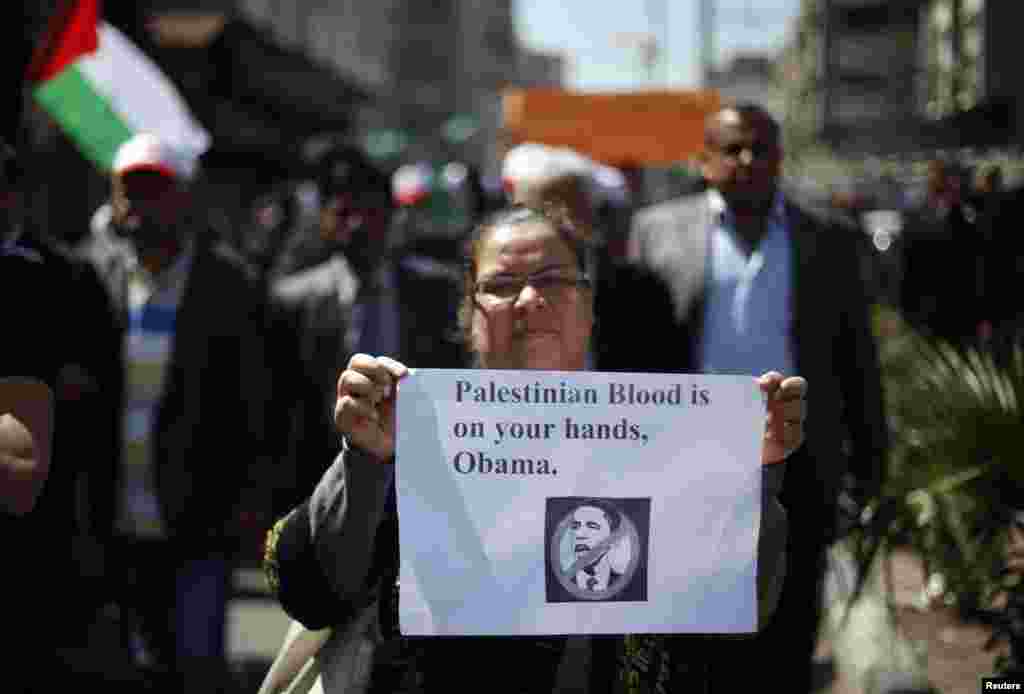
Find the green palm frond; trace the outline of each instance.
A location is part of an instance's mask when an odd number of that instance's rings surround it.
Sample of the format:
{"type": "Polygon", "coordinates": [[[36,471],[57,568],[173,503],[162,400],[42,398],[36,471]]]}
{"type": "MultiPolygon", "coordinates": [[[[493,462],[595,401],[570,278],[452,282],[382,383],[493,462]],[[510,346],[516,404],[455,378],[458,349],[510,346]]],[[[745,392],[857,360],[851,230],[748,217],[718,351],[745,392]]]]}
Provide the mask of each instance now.
{"type": "Polygon", "coordinates": [[[1006,529],[1012,509],[1024,509],[1024,357],[1019,346],[1005,363],[998,363],[990,354],[974,350],[961,350],[912,331],[895,313],[881,308],[876,316],[883,378],[892,443],[881,495],[870,502],[850,542],[861,569],[869,567],[877,554],[895,546],[909,547],[921,557],[928,571],[943,575],[945,585],[944,600],[969,611],[985,604],[1004,586],[1001,573],[1006,529]]]}

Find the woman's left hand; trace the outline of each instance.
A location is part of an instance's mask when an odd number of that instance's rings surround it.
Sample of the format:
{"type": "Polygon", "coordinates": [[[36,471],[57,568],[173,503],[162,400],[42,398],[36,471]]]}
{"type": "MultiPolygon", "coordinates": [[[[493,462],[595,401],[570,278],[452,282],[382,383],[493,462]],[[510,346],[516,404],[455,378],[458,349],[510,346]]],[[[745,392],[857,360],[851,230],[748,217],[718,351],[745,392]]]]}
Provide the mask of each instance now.
{"type": "Polygon", "coordinates": [[[806,403],[807,381],[800,376],[784,377],[777,372],[769,372],[758,378],[758,383],[767,400],[767,417],[762,452],[762,464],[767,465],[782,462],[804,442],[804,424],[807,412],[806,403]]]}

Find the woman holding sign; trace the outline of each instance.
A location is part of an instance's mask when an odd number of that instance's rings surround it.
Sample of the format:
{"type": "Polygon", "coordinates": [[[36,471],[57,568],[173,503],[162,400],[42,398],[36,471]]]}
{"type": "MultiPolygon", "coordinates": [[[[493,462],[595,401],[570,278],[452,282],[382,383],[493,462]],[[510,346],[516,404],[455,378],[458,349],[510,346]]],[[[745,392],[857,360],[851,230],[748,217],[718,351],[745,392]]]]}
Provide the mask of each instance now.
{"type": "MultiPolygon", "coordinates": [[[[382,537],[377,531],[386,506],[394,499],[395,397],[397,382],[407,374],[407,367],[387,356],[354,355],[338,380],[335,419],[344,448],[309,499],[276,525],[268,540],[267,565],[269,579],[286,611],[310,630],[334,626],[338,635],[356,625],[365,632],[367,609],[379,596],[381,568],[398,564],[395,539],[382,537]]],[[[480,369],[585,370],[594,320],[592,287],[585,271],[585,242],[566,219],[552,211],[516,206],[499,213],[476,229],[469,243],[464,295],[459,313],[461,331],[480,369]]],[[[320,656],[324,691],[341,691],[340,674],[367,691],[448,691],[454,684],[488,692],[550,692],[565,685],[590,691],[612,691],[616,677],[584,675],[586,658],[576,658],[587,643],[584,639],[479,637],[404,639],[397,635],[397,616],[383,613],[379,627],[385,634],[361,673],[351,648],[325,646],[320,656]]],[[[762,452],[764,493],[758,556],[758,603],[761,623],[772,613],[781,588],[786,516],[776,498],[787,456],[803,442],[805,380],[769,372],[757,381],[769,404],[762,452]]]]}

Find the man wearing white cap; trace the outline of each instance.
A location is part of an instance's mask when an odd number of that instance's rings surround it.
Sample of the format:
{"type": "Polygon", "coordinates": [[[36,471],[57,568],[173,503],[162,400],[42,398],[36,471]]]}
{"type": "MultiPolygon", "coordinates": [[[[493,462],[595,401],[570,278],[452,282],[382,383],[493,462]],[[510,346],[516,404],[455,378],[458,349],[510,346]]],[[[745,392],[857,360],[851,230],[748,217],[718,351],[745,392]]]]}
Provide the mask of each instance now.
{"type": "Polygon", "coordinates": [[[184,165],[164,143],[149,134],[136,135],[121,146],[115,158],[111,178],[111,226],[126,243],[132,257],[118,307],[123,319],[122,383],[109,385],[123,396],[120,460],[112,461],[107,487],[91,493],[101,530],[109,539],[116,596],[140,617],[140,652],[170,674],[175,691],[220,691],[226,676],[224,629],[232,558],[245,540],[246,518],[261,510],[252,499],[268,492],[262,473],[266,365],[264,344],[265,302],[254,273],[225,246],[202,234],[190,200],[184,165]]]}

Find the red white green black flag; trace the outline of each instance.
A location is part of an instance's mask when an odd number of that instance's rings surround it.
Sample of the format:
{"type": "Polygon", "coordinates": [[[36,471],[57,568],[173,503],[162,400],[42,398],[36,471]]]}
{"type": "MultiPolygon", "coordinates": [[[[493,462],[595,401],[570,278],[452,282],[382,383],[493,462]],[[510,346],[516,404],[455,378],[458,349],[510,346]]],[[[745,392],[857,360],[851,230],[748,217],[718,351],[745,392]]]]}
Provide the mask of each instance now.
{"type": "Polygon", "coordinates": [[[170,80],[136,45],[113,26],[101,20],[99,0],[71,0],[51,21],[47,35],[39,47],[29,68],[28,79],[34,98],[55,120],[84,155],[104,171],[109,171],[118,147],[135,133],[148,132],[160,137],[181,159],[181,171],[190,172],[198,159],[210,146],[210,136],[191,114],[186,103],[170,80]]]}

